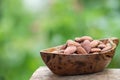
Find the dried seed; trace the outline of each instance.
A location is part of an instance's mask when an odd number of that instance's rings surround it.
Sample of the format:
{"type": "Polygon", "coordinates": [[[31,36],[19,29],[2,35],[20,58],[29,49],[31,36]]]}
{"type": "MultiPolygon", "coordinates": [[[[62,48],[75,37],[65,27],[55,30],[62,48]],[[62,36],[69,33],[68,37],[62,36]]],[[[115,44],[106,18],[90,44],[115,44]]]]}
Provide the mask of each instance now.
{"type": "Polygon", "coordinates": [[[90,44],[90,45],[92,48],[97,46],[99,44],[99,40],[93,40],[90,44]]]}
{"type": "Polygon", "coordinates": [[[102,49],[96,48],[92,48],[90,52],[100,52],[101,50],[102,49]]]}
{"type": "Polygon", "coordinates": [[[99,44],[105,44],[101,41],[99,41],[99,44]]]}
{"type": "Polygon", "coordinates": [[[68,40],[67,43],[68,46],[77,46],[75,47],[80,46],[80,44],[72,40],[68,40]]]}
{"type": "Polygon", "coordinates": [[[102,49],[103,52],[108,50],[112,48],[111,44],[109,43],[107,43],[105,48],[102,49]]]}
{"type": "Polygon", "coordinates": [[[65,44],[61,46],[60,49],[61,50],[63,50],[67,48],[67,45],[65,44]]]}
{"type": "Polygon", "coordinates": [[[101,51],[101,53],[108,50],[112,48],[112,45],[113,41],[111,44],[111,40],[108,39],[104,40],[93,40],[91,37],[87,36],[82,36],[84,37],[79,37],[75,38],[75,41],[71,40],[68,40],[65,45],[64,45],[59,48],[61,50],[59,51],[56,50],[55,52],[53,48],[51,51],[53,53],[68,54],[74,54],[72,53],[81,54],[89,54],[87,53],[92,54],[99,54],[101,51]]]}
{"type": "Polygon", "coordinates": [[[89,41],[93,40],[92,37],[88,36],[85,36],[81,37],[81,40],[91,40],[89,41]]]}
{"type": "Polygon", "coordinates": [[[77,53],[80,54],[87,54],[87,53],[84,48],[83,49],[80,45],[78,48],[77,46],[77,53]]]}
{"type": "Polygon", "coordinates": [[[74,53],[77,49],[75,46],[69,46],[65,49],[64,54],[70,54],[74,53]]]}
{"type": "Polygon", "coordinates": [[[98,47],[98,48],[102,49],[106,47],[106,45],[102,43],[103,44],[99,44],[98,47]]]}
{"type": "Polygon", "coordinates": [[[80,37],[76,37],[75,40],[77,42],[81,42],[81,38],[80,37]]]}
{"type": "Polygon", "coordinates": [[[103,47],[102,52],[103,52],[108,50],[112,48],[109,46],[104,48],[103,47]]]}
{"type": "Polygon", "coordinates": [[[87,53],[89,53],[91,49],[90,42],[89,40],[85,40],[82,44],[81,42],[81,46],[85,49],[87,53]]]}
{"type": "Polygon", "coordinates": [[[81,38],[77,37],[76,36],[75,41],[80,42],[84,41],[85,40],[89,40],[89,41],[93,40],[92,37],[88,36],[82,36],[84,37],[79,37],[81,38]]]}

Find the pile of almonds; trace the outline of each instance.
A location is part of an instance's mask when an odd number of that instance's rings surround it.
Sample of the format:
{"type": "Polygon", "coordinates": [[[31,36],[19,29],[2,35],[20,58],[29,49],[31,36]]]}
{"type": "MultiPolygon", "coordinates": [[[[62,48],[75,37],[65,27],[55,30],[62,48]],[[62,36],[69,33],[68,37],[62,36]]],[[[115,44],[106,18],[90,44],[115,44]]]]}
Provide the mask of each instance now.
{"type": "Polygon", "coordinates": [[[103,42],[99,40],[93,40],[93,38],[89,36],[84,36],[82,37],[78,37],[74,39],[76,40],[67,40],[66,44],[61,47],[60,49],[60,53],[67,54],[96,54],[97,53],[106,51],[112,48],[112,46],[110,42],[109,41],[106,43],[103,42]]]}

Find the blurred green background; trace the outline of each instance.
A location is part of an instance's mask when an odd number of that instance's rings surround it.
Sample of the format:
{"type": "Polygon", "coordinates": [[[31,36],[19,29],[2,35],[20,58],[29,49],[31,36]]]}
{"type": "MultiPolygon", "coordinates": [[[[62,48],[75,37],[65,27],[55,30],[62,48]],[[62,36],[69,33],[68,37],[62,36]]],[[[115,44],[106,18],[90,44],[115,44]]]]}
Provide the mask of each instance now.
{"type": "MultiPolygon", "coordinates": [[[[91,36],[95,39],[97,39],[109,37],[120,37],[120,0],[0,0],[0,80],[29,80],[29,79],[34,71],[39,67],[44,65],[44,64],[41,59],[39,54],[40,50],[50,47],[56,46],[65,43],[67,39],[74,39],[74,37],[77,37],[86,35],[91,36]]],[[[120,46],[117,47],[116,53],[110,65],[109,64],[109,68],[120,68],[119,58],[120,56],[120,49],[119,51],[120,46]]]]}

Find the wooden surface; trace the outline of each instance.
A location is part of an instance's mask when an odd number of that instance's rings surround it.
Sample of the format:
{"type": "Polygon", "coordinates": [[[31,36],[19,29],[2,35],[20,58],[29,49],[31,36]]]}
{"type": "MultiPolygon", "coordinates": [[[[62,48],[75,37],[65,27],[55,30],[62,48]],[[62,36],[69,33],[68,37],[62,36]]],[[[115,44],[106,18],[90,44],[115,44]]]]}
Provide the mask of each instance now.
{"type": "Polygon", "coordinates": [[[58,76],[54,74],[46,67],[41,67],[37,69],[33,74],[30,79],[31,80],[120,80],[120,69],[107,69],[101,72],[96,73],[92,74],[84,75],[68,76],[58,76]]]}

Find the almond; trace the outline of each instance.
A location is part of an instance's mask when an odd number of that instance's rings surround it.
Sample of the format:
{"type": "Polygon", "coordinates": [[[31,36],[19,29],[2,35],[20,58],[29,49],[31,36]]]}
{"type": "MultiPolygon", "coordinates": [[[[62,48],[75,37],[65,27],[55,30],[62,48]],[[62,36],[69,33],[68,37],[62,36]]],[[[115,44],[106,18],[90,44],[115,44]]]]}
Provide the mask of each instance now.
{"type": "Polygon", "coordinates": [[[80,45],[78,48],[77,46],[77,53],[80,54],[87,54],[87,53],[84,48],[83,49],[80,45]]]}
{"type": "Polygon", "coordinates": [[[90,44],[90,45],[92,48],[97,46],[99,44],[99,40],[93,40],[90,44]]]}
{"type": "Polygon", "coordinates": [[[67,48],[67,45],[65,44],[61,46],[60,49],[61,50],[63,50],[67,48]]]}
{"type": "Polygon", "coordinates": [[[80,37],[76,37],[75,40],[77,42],[81,42],[81,38],[80,37]]]}
{"type": "Polygon", "coordinates": [[[81,38],[77,37],[76,36],[75,41],[80,42],[85,41],[83,40],[87,40],[92,41],[93,39],[89,36],[82,36],[84,37],[79,37],[81,38]]]}
{"type": "Polygon", "coordinates": [[[89,40],[85,40],[82,44],[81,42],[81,46],[85,49],[87,53],[89,53],[91,49],[90,42],[89,40]]]}
{"type": "Polygon", "coordinates": [[[68,46],[77,46],[75,47],[80,46],[80,44],[72,40],[68,40],[67,43],[68,46]]]}
{"type": "Polygon", "coordinates": [[[102,49],[106,47],[106,45],[102,43],[103,44],[99,44],[98,47],[98,48],[102,49]]]}
{"type": "Polygon", "coordinates": [[[92,48],[90,52],[100,52],[101,50],[102,49],[96,48],[92,48]]]}
{"type": "Polygon", "coordinates": [[[111,44],[109,43],[107,43],[105,48],[102,49],[103,52],[108,50],[112,48],[111,44]]]}
{"type": "Polygon", "coordinates": [[[65,49],[64,54],[70,54],[74,53],[77,49],[75,46],[69,46],[65,49]]]}

